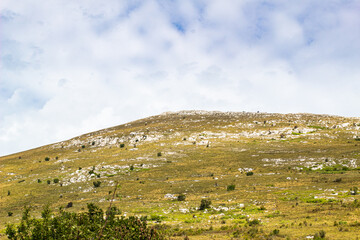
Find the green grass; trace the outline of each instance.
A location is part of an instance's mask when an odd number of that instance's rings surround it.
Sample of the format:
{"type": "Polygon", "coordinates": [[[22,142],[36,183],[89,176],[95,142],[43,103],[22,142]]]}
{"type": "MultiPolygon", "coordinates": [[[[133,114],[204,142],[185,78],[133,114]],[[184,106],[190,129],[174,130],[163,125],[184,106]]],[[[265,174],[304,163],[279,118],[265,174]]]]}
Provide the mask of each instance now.
{"type": "Polygon", "coordinates": [[[307,127],[312,128],[320,130],[327,130],[328,128],[323,126],[319,126],[311,125],[307,127]]]}

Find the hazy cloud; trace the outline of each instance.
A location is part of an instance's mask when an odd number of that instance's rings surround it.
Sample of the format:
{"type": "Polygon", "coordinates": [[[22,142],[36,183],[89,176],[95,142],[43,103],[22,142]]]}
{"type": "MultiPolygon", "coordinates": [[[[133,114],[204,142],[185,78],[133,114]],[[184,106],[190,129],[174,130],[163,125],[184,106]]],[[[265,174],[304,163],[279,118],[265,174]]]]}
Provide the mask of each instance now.
{"type": "Polygon", "coordinates": [[[189,1],[99,1],[95,0],[69,1],[2,1],[0,8],[0,72],[0,155],[6,154],[66,139],[84,133],[167,111],[195,109],[234,111],[300,112],[326,113],[357,117],[360,110],[359,100],[360,78],[360,2],[353,0],[335,0],[323,2],[305,1],[294,3],[279,1],[189,1]]]}

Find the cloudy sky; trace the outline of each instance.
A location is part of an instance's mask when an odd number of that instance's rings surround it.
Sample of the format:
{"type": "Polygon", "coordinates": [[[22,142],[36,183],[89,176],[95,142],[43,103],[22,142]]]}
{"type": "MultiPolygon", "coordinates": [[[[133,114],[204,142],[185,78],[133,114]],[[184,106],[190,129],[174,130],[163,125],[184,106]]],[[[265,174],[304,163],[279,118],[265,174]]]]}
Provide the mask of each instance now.
{"type": "Polygon", "coordinates": [[[360,116],[360,0],[292,1],[241,0],[233,1],[185,0],[171,1],[67,0],[0,0],[0,156],[63,140],[85,133],[168,111],[192,109],[232,111],[251,111],[293,113],[300,112],[323,113],[347,116],[360,116]]]}

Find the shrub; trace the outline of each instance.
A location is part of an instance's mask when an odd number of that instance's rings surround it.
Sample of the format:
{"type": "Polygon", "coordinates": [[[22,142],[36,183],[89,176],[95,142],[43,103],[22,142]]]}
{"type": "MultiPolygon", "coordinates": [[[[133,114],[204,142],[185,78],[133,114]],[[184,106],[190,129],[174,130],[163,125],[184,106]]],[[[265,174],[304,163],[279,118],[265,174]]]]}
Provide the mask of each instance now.
{"type": "Polygon", "coordinates": [[[66,208],[70,208],[73,207],[73,202],[69,202],[66,207],[66,208]]]}
{"type": "Polygon", "coordinates": [[[95,171],[95,165],[94,167],[93,165],[92,170],[91,170],[88,172],[91,176],[91,174],[95,174],[94,169],[95,171]]]}
{"type": "Polygon", "coordinates": [[[59,179],[57,178],[56,178],[52,181],[55,183],[59,183],[59,179]]]}
{"type": "Polygon", "coordinates": [[[254,174],[251,170],[250,172],[248,172],[247,171],[246,176],[252,176],[254,174]]]}
{"type": "Polygon", "coordinates": [[[9,189],[7,195],[8,196],[10,196],[11,193],[9,189]]]}
{"type": "Polygon", "coordinates": [[[162,216],[156,215],[151,215],[150,218],[150,220],[158,222],[160,222],[164,219],[167,218],[162,216]]]}
{"type": "Polygon", "coordinates": [[[100,181],[94,181],[93,184],[95,188],[100,187],[101,183],[100,181]]]}
{"type": "Polygon", "coordinates": [[[233,183],[232,185],[228,185],[227,187],[227,191],[231,191],[235,190],[235,186],[233,183]]]}
{"type": "Polygon", "coordinates": [[[43,182],[39,179],[37,179],[37,182],[39,183],[43,182]]]}
{"type": "Polygon", "coordinates": [[[159,152],[157,154],[158,157],[162,156],[162,154],[163,153],[159,152]]]}
{"type": "Polygon", "coordinates": [[[47,184],[50,184],[52,182],[49,180],[47,180],[47,184]]]}
{"type": "Polygon", "coordinates": [[[85,145],[80,146],[84,149],[85,147],[85,145]]]}
{"type": "Polygon", "coordinates": [[[342,181],[342,178],[337,178],[332,182],[337,182],[337,183],[342,181]]]}
{"type": "Polygon", "coordinates": [[[258,209],[261,211],[262,211],[266,210],[265,206],[262,206],[258,209]]]}
{"type": "Polygon", "coordinates": [[[341,165],[342,164],[338,164],[331,166],[327,166],[322,169],[321,171],[324,172],[336,172],[349,171],[350,169],[349,167],[341,165]]]}
{"type": "Polygon", "coordinates": [[[8,215],[10,218],[13,214],[13,212],[9,211],[8,214],[8,215]]]}
{"type": "Polygon", "coordinates": [[[47,206],[44,209],[39,220],[31,217],[29,208],[25,208],[22,219],[19,225],[8,224],[6,227],[6,235],[10,240],[21,239],[37,239],[41,240],[50,239],[67,239],[71,240],[80,239],[155,239],[159,240],[166,239],[153,227],[147,226],[146,218],[128,217],[118,217],[119,212],[116,207],[112,207],[106,212],[104,218],[104,211],[93,204],[87,204],[87,212],[75,213],[68,212],[61,210],[56,216],[47,206]]]}
{"type": "Polygon", "coordinates": [[[132,164],[130,167],[131,172],[132,171],[134,170],[134,166],[132,164]]]}
{"type": "Polygon", "coordinates": [[[211,200],[207,199],[202,199],[201,202],[199,209],[200,210],[204,210],[210,208],[211,202],[211,200]]]}
{"type": "Polygon", "coordinates": [[[124,148],[125,146],[124,142],[123,144],[122,142],[120,145],[120,148],[124,148]]]}
{"type": "Polygon", "coordinates": [[[357,195],[358,189],[357,187],[354,187],[350,188],[350,195],[357,195]]]}
{"type": "Polygon", "coordinates": [[[356,198],[353,202],[354,203],[350,203],[349,205],[350,207],[359,208],[360,207],[360,203],[359,202],[356,198]]]}
{"type": "Polygon", "coordinates": [[[324,230],[320,230],[317,234],[316,232],[313,239],[315,240],[318,240],[325,239],[326,232],[324,230]]]}
{"type": "Polygon", "coordinates": [[[185,201],[186,197],[184,194],[180,194],[177,196],[177,200],[180,201],[185,201]]]}
{"type": "Polygon", "coordinates": [[[49,161],[51,159],[49,157],[45,157],[45,161],[49,161]]]}
{"type": "Polygon", "coordinates": [[[257,219],[253,219],[255,220],[248,220],[249,227],[250,226],[259,225],[260,223],[261,222],[257,219]]]}

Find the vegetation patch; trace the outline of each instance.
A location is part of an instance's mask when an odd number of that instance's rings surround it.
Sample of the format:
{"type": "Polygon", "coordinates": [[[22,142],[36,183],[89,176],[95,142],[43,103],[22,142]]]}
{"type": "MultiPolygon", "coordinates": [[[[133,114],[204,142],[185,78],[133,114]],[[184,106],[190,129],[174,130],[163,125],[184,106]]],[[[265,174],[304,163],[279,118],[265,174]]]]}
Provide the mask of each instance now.
{"type": "Polygon", "coordinates": [[[59,214],[54,215],[49,207],[45,207],[41,214],[41,218],[37,219],[30,216],[30,207],[25,207],[21,221],[18,226],[12,225],[7,225],[6,230],[6,234],[9,239],[37,239],[41,240],[52,239],[134,239],[164,239],[164,236],[153,227],[148,227],[146,218],[128,217],[119,217],[120,211],[115,207],[111,207],[105,212],[97,206],[93,204],[87,204],[88,212],[76,213],[72,213],[60,210],[59,214]]]}

